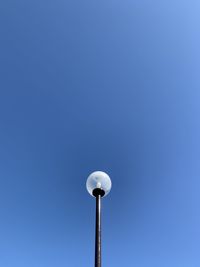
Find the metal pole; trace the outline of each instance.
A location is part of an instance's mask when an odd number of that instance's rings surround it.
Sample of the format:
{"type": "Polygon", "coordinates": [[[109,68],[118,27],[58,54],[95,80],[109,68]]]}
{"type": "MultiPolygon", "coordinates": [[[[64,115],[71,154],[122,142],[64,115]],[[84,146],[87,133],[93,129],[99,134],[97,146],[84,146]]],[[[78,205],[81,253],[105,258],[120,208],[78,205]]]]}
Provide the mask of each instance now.
{"type": "Polygon", "coordinates": [[[101,267],[101,194],[97,194],[96,197],[96,221],[95,238],[95,267],[101,267]]]}

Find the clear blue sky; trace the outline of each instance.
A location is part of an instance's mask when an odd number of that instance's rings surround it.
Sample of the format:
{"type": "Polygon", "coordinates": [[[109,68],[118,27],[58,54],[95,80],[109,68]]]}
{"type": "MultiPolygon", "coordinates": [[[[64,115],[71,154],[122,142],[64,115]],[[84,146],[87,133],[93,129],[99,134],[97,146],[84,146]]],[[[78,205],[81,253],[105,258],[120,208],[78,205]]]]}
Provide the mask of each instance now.
{"type": "Polygon", "coordinates": [[[200,267],[200,261],[200,59],[200,0],[168,0],[164,1],[152,0],[104,0],[100,1],[88,0],[40,0],[36,1],[18,0],[3,0],[0,4],[0,218],[0,267],[86,267],[93,266],[94,250],[94,202],[85,189],[86,178],[94,170],[104,170],[112,177],[113,185],[111,193],[103,201],[103,267],[200,267]]]}

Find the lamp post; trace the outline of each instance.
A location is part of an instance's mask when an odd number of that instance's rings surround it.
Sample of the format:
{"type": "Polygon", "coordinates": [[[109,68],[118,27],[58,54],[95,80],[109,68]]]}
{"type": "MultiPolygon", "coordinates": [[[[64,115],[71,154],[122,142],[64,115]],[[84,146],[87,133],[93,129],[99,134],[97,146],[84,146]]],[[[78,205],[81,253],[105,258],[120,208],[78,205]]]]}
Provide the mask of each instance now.
{"type": "Polygon", "coordinates": [[[89,175],[89,176],[86,183],[86,187],[90,195],[91,195],[96,198],[96,215],[95,236],[95,267],[101,267],[101,198],[105,196],[110,192],[112,184],[111,183],[110,177],[104,172],[100,171],[96,171],[89,175]]]}

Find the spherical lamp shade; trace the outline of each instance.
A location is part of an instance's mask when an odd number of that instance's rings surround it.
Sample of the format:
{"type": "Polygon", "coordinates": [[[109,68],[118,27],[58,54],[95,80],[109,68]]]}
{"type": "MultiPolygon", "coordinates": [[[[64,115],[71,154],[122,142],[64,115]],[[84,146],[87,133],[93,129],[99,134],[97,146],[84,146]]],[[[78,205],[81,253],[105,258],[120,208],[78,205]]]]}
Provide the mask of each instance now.
{"type": "Polygon", "coordinates": [[[111,181],[110,177],[104,172],[100,171],[96,171],[92,173],[91,173],[88,178],[86,183],[86,187],[90,195],[94,196],[93,193],[93,192],[95,189],[99,189],[103,190],[105,194],[103,195],[105,196],[110,192],[112,184],[111,181]]]}

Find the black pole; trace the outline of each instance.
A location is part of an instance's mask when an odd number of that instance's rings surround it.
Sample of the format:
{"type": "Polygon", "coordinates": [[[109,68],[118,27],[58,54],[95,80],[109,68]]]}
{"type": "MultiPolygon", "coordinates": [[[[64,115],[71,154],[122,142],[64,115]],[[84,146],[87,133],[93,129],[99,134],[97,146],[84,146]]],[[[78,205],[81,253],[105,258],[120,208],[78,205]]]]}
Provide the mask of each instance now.
{"type": "Polygon", "coordinates": [[[101,196],[99,193],[96,197],[96,222],[95,239],[95,267],[101,267],[101,196]]]}
{"type": "Polygon", "coordinates": [[[105,193],[104,190],[100,189],[101,188],[97,188],[93,190],[93,194],[96,198],[96,217],[95,234],[95,267],[101,267],[101,197],[103,197],[105,193]]]}

